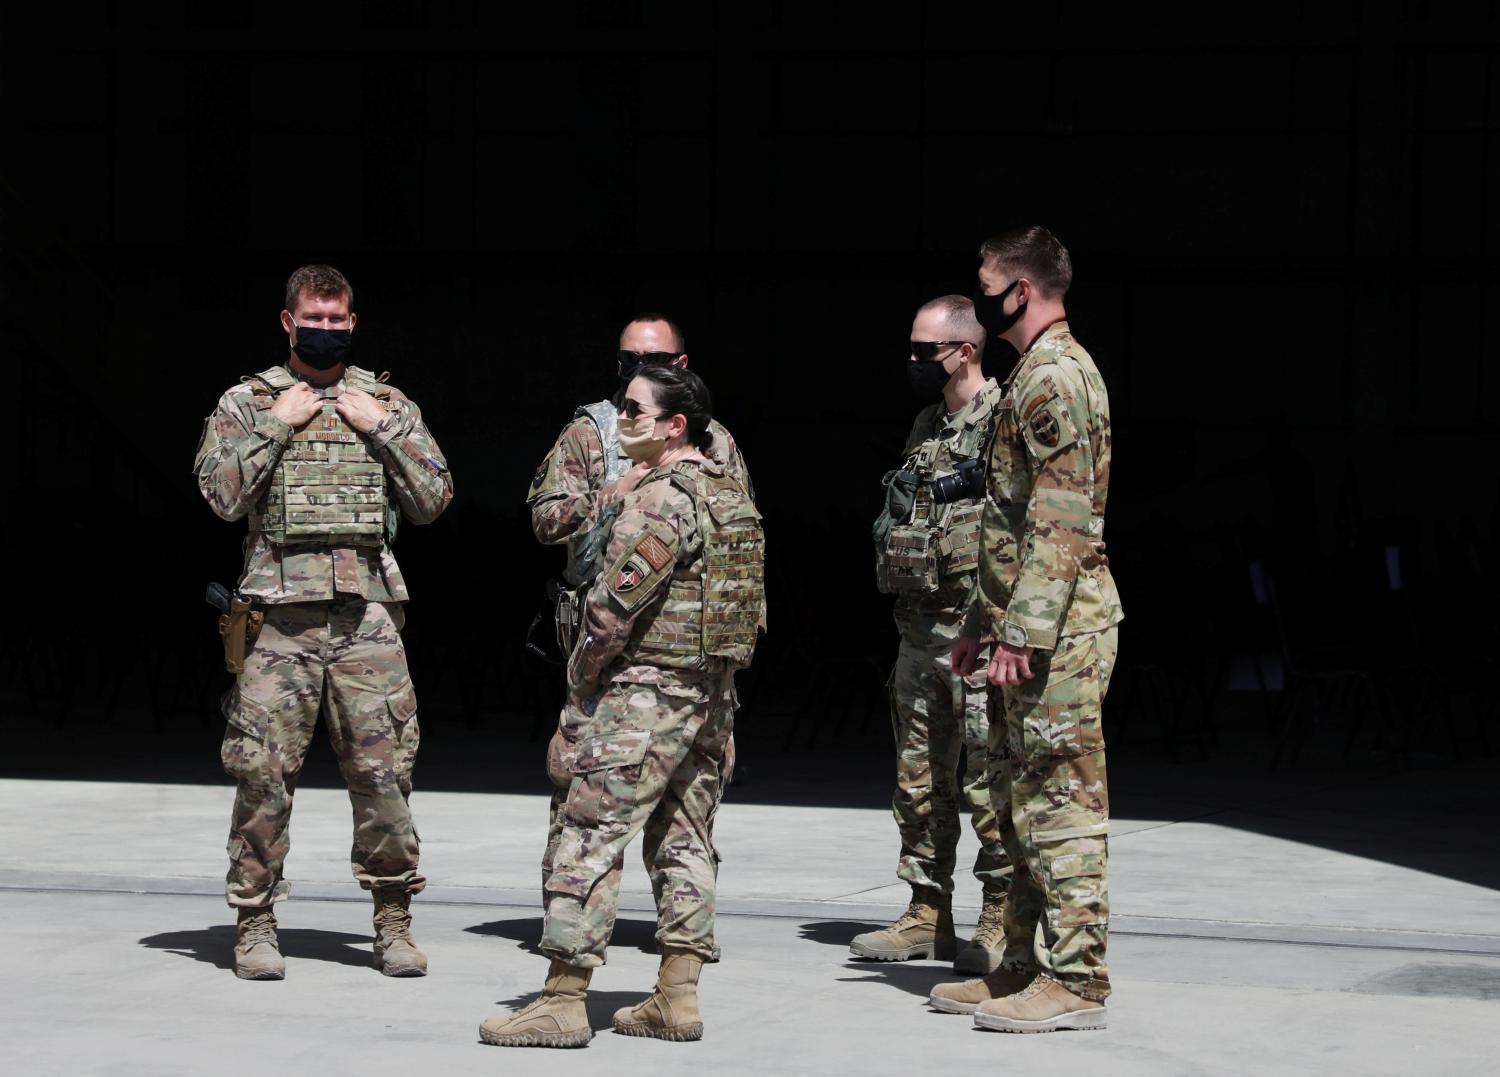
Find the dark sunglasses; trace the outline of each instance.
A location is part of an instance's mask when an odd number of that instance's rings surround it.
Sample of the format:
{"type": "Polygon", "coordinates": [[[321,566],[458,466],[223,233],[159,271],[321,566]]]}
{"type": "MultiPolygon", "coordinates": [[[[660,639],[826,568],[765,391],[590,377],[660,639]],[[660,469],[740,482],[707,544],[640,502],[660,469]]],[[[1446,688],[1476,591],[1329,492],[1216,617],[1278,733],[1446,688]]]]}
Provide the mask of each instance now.
{"type": "Polygon", "coordinates": [[[939,352],[947,348],[960,346],[967,343],[973,343],[968,341],[910,341],[911,354],[921,361],[932,361],[936,359],[939,352]]]}
{"type": "Polygon", "coordinates": [[[674,362],[683,354],[658,351],[648,352],[638,352],[627,350],[618,350],[617,359],[622,370],[641,365],[652,364],[669,364],[674,362]]]}
{"type": "MultiPolygon", "coordinates": [[[[642,405],[636,400],[629,398],[625,398],[620,408],[620,413],[624,415],[628,418],[633,418],[640,417],[642,405]]],[[[657,418],[666,417],[665,412],[658,412],[657,418]]]]}

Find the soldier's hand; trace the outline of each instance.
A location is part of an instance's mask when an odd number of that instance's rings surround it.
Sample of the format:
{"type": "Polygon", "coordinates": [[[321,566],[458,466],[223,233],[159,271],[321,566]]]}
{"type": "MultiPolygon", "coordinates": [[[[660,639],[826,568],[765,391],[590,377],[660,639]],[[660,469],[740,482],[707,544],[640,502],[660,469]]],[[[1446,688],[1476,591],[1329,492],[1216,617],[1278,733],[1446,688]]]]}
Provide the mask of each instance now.
{"type": "Polygon", "coordinates": [[[617,502],[626,494],[633,490],[654,468],[643,464],[635,464],[619,479],[603,488],[599,498],[599,509],[604,509],[617,502]]]}
{"type": "Polygon", "coordinates": [[[1034,650],[1031,646],[1015,647],[1002,642],[996,642],[993,655],[987,674],[990,684],[997,686],[1017,686],[1024,680],[1028,680],[1033,676],[1030,666],[1030,658],[1034,650]]]}
{"type": "Polygon", "coordinates": [[[320,411],[323,401],[322,396],[314,391],[305,383],[300,383],[277,396],[270,410],[271,414],[296,430],[300,428],[320,411]]]}
{"type": "Polygon", "coordinates": [[[978,657],[982,649],[980,641],[976,638],[960,636],[955,643],[950,656],[950,668],[953,673],[962,677],[966,677],[973,673],[978,664],[978,657]]]}
{"type": "Polygon", "coordinates": [[[359,433],[369,434],[391,413],[369,394],[356,388],[346,387],[336,400],[335,407],[338,413],[359,433]]]}

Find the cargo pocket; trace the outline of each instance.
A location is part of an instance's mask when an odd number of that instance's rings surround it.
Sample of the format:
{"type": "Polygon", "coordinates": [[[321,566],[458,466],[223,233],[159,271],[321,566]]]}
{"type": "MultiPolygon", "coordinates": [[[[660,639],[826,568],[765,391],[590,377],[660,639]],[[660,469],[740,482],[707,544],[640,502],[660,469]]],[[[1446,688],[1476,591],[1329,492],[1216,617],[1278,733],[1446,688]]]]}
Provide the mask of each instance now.
{"type": "Polygon", "coordinates": [[[420,740],[420,729],[417,720],[417,704],[413,683],[409,680],[386,695],[386,703],[392,724],[393,753],[398,782],[404,791],[409,791],[412,773],[420,740]]]}
{"type": "Polygon", "coordinates": [[[615,832],[628,829],[633,810],[637,802],[643,764],[650,744],[650,733],[645,730],[623,730],[586,736],[579,743],[565,809],[566,822],[571,826],[615,832]]]}
{"type": "Polygon", "coordinates": [[[1058,929],[1108,923],[1106,879],[1106,844],[1103,838],[1073,840],[1050,850],[1044,843],[1038,850],[1053,897],[1049,902],[1049,916],[1053,917],[1058,929]]]}
{"type": "Polygon", "coordinates": [[[268,775],[269,748],[268,743],[271,721],[270,713],[265,705],[244,695],[236,684],[221,699],[221,712],[227,724],[221,750],[221,762],[227,775],[243,781],[264,780],[268,775]]]}

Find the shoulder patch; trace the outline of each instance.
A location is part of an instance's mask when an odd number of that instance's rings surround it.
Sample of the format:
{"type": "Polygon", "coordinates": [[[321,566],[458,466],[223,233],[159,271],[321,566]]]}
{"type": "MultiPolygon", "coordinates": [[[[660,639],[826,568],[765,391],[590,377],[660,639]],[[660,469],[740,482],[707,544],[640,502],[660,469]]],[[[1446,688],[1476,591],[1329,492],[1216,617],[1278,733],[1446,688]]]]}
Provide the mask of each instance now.
{"type": "Polygon", "coordinates": [[[633,555],[626,562],[617,569],[611,588],[617,593],[622,594],[630,592],[647,580],[651,574],[651,568],[633,555]]]}
{"type": "Polygon", "coordinates": [[[666,545],[655,534],[648,534],[636,545],[636,553],[645,559],[653,572],[659,571],[674,560],[673,555],[666,545]]]}

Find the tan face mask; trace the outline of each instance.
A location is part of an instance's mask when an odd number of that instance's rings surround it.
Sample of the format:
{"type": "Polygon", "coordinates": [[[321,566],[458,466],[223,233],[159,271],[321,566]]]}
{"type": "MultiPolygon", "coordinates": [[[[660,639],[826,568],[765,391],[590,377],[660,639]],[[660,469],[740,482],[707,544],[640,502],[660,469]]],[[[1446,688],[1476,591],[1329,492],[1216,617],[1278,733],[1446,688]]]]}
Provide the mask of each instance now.
{"type": "Polygon", "coordinates": [[[641,415],[633,418],[619,417],[617,422],[621,448],[628,457],[637,462],[649,460],[658,455],[667,438],[654,436],[655,428],[661,417],[641,415]]]}

